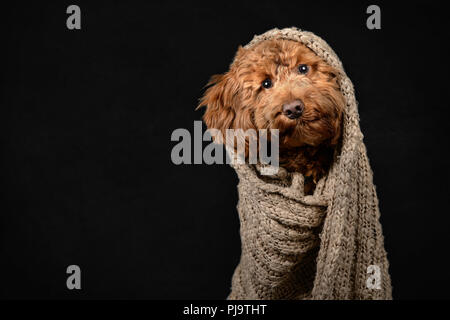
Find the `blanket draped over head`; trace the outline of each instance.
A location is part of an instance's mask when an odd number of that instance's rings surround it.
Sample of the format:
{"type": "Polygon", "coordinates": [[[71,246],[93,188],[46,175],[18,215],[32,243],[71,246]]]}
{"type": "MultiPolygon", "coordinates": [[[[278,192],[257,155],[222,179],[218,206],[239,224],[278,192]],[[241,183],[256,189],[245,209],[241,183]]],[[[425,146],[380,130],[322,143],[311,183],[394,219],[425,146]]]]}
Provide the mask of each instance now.
{"type": "Polygon", "coordinates": [[[232,289],[228,299],[391,299],[391,285],[382,231],[379,219],[380,215],[377,196],[359,122],[359,117],[352,83],[345,73],[340,60],[326,42],[312,33],[293,28],[274,29],[255,37],[245,48],[250,48],[263,41],[270,39],[288,39],[303,43],[327,63],[338,70],[340,87],[346,103],[343,125],[342,143],[335,153],[334,161],[327,175],[318,181],[314,194],[305,196],[303,191],[304,179],[302,174],[288,172],[282,168],[273,176],[261,175],[260,165],[232,164],[239,177],[239,202],[237,207],[239,214],[242,249],[241,258],[232,278],[232,289]]]}

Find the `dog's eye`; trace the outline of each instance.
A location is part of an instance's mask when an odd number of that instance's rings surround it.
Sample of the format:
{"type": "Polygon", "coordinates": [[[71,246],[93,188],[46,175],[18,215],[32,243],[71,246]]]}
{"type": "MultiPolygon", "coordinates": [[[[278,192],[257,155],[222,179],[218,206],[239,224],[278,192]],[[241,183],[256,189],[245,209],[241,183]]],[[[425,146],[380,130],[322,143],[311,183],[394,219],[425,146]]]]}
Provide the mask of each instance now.
{"type": "Polygon", "coordinates": [[[299,65],[298,69],[301,74],[307,74],[309,70],[309,67],[307,65],[303,64],[302,64],[300,65],[299,65]]]}
{"type": "Polygon", "coordinates": [[[266,79],[262,82],[262,86],[266,89],[268,89],[272,87],[272,83],[271,79],[268,78],[266,79]]]}

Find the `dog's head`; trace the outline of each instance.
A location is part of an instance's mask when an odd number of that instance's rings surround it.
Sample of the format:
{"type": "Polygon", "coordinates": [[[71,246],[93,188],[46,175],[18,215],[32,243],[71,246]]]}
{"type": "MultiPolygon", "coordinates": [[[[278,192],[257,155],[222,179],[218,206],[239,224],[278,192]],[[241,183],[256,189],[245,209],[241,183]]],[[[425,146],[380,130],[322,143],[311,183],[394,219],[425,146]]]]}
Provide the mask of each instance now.
{"type": "Polygon", "coordinates": [[[338,72],[301,43],[289,40],[266,40],[250,49],[239,48],[234,61],[229,71],[224,74],[212,76],[208,87],[198,106],[207,106],[204,116],[204,120],[208,128],[220,129],[224,135],[227,129],[279,129],[280,137],[280,146],[289,147],[295,147],[307,145],[316,146],[323,143],[336,144],[340,134],[340,125],[345,103],[337,81],[338,72]]]}

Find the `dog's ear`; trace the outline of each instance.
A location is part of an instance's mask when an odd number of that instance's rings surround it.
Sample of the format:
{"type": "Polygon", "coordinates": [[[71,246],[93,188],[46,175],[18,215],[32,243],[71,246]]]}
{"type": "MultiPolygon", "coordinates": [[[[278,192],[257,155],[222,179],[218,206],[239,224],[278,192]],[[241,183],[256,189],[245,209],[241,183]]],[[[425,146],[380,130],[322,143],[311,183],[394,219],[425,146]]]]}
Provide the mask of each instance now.
{"type": "Polygon", "coordinates": [[[213,76],[207,85],[209,86],[200,100],[197,108],[204,106],[206,106],[206,110],[203,119],[209,129],[215,128],[222,132],[223,137],[225,137],[226,129],[232,129],[234,120],[236,116],[236,109],[239,103],[239,89],[240,87],[238,82],[234,77],[230,70],[228,73],[213,76]]]}

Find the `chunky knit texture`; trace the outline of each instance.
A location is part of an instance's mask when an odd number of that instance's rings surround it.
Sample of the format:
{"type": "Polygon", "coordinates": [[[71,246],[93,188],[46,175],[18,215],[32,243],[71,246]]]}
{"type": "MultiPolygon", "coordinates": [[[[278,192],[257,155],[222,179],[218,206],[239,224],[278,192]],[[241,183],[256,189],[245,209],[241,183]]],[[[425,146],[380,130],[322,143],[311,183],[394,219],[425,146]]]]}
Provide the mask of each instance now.
{"type": "Polygon", "coordinates": [[[326,42],[314,34],[294,28],[274,29],[256,37],[245,47],[250,48],[264,40],[273,39],[287,39],[302,42],[326,62],[338,70],[340,87],[346,101],[346,109],[344,114],[342,143],[336,152],[334,161],[328,174],[319,181],[313,195],[305,196],[303,191],[304,177],[299,173],[290,173],[281,168],[277,174],[269,177],[260,174],[260,167],[245,164],[233,165],[239,177],[238,191],[239,195],[238,211],[240,216],[242,249],[241,259],[233,275],[232,290],[228,299],[391,299],[391,285],[382,231],[379,219],[379,207],[370,167],[359,123],[359,117],[352,83],[345,73],[340,60],[326,42]],[[366,284],[374,269],[368,269],[373,264],[379,271],[380,280],[378,289],[366,284]]]}

